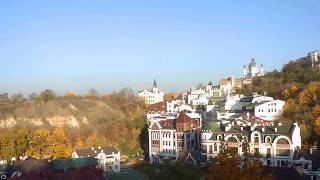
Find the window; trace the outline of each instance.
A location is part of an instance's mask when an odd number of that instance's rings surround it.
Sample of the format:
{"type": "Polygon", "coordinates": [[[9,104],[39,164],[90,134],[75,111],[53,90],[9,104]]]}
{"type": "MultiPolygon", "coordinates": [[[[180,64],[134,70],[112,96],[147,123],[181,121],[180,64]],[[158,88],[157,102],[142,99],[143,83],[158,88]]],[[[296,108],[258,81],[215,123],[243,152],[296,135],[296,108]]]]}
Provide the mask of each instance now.
{"type": "Polygon", "coordinates": [[[170,141],[168,142],[169,144],[170,147],[170,141]]]}
{"type": "Polygon", "coordinates": [[[175,141],[173,141],[173,146],[175,146],[175,141]]]}
{"type": "Polygon", "coordinates": [[[255,154],[259,154],[259,148],[255,148],[254,151],[255,154]]]}
{"type": "Polygon", "coordinates": [[[265,142],[267,143],[271,143],[271,137],[269,136],[267,136],[265,142]]]}
{"type": "Polygon", "coordinates": [[[254,137],[254,141],[255,143],[259,143],[259,137],[254,137]]]}

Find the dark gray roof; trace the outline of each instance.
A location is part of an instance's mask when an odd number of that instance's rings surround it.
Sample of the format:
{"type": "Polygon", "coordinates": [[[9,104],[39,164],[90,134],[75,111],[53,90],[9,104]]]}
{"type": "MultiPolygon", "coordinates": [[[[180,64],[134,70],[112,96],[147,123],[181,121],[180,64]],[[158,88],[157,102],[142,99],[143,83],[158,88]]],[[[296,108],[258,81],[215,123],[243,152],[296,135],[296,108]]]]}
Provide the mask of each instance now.
{"type": "Polygon", "coordinates": [[[294,126],[288,125],[282,125],[280,126],[267,126],[263,127],[265,128],[264,132],[262,132],[262,127],[260,126],[256,127],[255,130],[261,132],[263,134],[277,134],[286,135],[290,135],[291,131],[293,127],[294,126]],[[277,132],[275,132],[275,128],[277,128],[277,132]]]}
{"type": "MultiPolygon", "coordinates": [[[[206,130],[210,130],[213,132],[217,133],[221,132],[230,133],[238,133],[245,134],[243,133],[249,134],[252,132],[250,126],[242,126],[243,128],[242,130],[240,125],[232,125],[230,129],[227,131],[225,131],[225,127],[229,124],[225,124],[220,126],[219,124],[212,122],[207,122],[204,127],[203,129],[206,130]]],[[[294,125],[284,125],[278,126],[280,125],[276,125],[274,126],[263,126],[265,127],[260,126],[254,127],[256,128],[252,131],[257,131],[264,135],[284,135],[289,136],[291,133],[293,126],[294,125]],[[277,128],[277,132],[275,132],[275,128],[277,128]],[[262,128],[264,128],[264,131],[262,131],[262,128]]]]}
{"type": "Polygon", "coordinates": [[[108,146],[110,147],[101,147],[100,149],[98,148],[94,148],[92,151],[92,148],[88,149],[81,149],[75,150],[75,151],[79,157],[96,157],[99,153],[103,152],[104,154],[109,155],[113,153],[117,154],[118,152],[114,147],[108,146]]]}
{"type": "Polygon", "coordinates": [[[94,157],[90,157],[88,158],[84,158],[70,159],[66,159],[52,160],[52,165],[54,170],[59,170],[74,169],[83,167],[87,167],[94,166],[98,165],[97,159],[93,158],[94,157]]]}
{"type": "Polygon", "coordinates": [[[252,101],[254,97],[252,96],[247,96],[249,97],[244,97],[240,99],[240,102],[252,102],[252,101]]]}
{"type": "Polygon", "coordinates": [[[312,153],[311,150],[300,149],[298,155],[299,156],[294,159],[299,159],[303,157],[304,158],[307,160],[311,160],[312,162],[312,168],[315,169],[319,169],[320,167],[320,149],[312,149],[312,153]]]}

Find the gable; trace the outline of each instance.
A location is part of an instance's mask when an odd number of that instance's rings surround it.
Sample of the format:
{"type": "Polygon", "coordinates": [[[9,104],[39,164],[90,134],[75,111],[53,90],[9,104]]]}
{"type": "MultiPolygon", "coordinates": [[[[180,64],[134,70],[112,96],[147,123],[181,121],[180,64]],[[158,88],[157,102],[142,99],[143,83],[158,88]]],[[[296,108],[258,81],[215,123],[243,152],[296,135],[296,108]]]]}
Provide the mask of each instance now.
{"type": "Polygon", "coordinates": [[[158,123],[154,123],[151,127],[152,130],[159,130],[160,129],[158,125],[156,124],[158,123]]]}

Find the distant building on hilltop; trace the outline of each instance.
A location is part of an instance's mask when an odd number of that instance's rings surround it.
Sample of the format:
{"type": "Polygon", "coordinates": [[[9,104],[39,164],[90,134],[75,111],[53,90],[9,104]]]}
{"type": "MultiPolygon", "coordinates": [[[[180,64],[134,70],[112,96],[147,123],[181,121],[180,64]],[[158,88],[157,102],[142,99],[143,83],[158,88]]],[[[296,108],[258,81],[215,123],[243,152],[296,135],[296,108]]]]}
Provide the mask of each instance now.
{"type": "Polygon", "coordinates": [[[312,68],[316,70],[320,70],[320,50],[315,50],[317,51],[313,51],[309,53],[308,52],[308,57],[310,57],[311,64],[312,68]]]}
{"type": "Polygon", "coordinates": [[[164,100],[164,93],[159,91],[156,80],[154,80],[153,89],[142,89],[138,94],[140,99],[144,100],[144,102],[148,105],[154,104],[159,102],[163,102],[164,100]]]}
{"type": "Polygon", "coordinates": [[[255,58],[252,58],[251,61],[248,66],[248,73],[246,67],[244,64],[243,71],[243,76],[244,78],[249,77],[254,78],[252,77],[256,77],[263,76],[264,74],[263,66],[262,63],[259,67],[255,61],[255,58]]]}

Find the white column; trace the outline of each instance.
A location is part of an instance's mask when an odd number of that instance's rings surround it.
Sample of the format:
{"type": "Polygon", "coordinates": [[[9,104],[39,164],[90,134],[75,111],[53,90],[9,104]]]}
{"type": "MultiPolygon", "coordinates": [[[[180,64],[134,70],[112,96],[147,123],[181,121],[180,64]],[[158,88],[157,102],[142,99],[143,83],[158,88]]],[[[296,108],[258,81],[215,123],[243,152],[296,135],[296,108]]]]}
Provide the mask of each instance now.
{"type": "Polygon", "coordinates": [[[152,146],[151,142],[152,136],[151,135],[151,131],[152,130],[148,129],[149,141],[149,163],[152,163],[153,162],[152,155],[152,146]]]}

